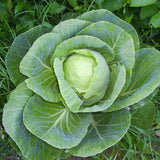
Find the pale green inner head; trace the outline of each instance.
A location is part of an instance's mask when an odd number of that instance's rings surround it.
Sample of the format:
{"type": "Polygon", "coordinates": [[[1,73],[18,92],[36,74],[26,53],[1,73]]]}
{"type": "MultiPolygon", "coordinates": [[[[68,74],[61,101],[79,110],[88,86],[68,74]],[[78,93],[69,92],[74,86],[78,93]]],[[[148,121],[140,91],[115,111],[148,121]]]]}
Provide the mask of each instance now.
{"type": "Polygon", "coordinates": [[[94,67],[96,66],[96,62],[94,58],[90,56],[87,56],[78,54],[74,54],[68,58],[67,59],[64,63],[64,75],[66,80],[71,87],[73,87],[80,93],[86,92],[87,88],[88,89],[94,73],[94,67]]]}

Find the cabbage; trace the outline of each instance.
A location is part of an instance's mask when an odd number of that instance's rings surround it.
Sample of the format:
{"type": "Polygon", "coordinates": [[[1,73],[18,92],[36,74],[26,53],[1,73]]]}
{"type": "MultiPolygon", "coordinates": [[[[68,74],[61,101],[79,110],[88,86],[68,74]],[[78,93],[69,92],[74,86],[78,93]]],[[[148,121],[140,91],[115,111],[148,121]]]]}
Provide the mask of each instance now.
{"type": "MultiPolygon", "coordinates": [[[[38,26],[18,36],[14,41],[6,57],[6,63],[9,75],[16,87],[11,93],[9,99],[4,108],[3,117],[3,124],[7,133],[14,141],[26,158],[32,160],[47,160],[56,159],[63,155],[70,155],[84,157],[93,156],[116,144],[125,135],[129,128],[131,123],[131,114],[130,110],[137,110],[135,117],[146,111],[144,106],[147,106],[147,112],[154,107],[152,102],[141,103],[160,85],[160,52],[153,48],[146,48],[140,49],[138,35],[133,27],[110,12],[103,9],[87,12],[74,19],[67,20],[60,23],[51,30],[42,26],[38,26]],[[143,111],[139,112],[143,107],[143,111]]],[[[145,117],[141,122],[133,121],[133,124],[141,128],[143,121],[146,123],[145,117]]],[[[151,120],[148,119],[149,125],[153,118],[147,114],[151,120]]]]}

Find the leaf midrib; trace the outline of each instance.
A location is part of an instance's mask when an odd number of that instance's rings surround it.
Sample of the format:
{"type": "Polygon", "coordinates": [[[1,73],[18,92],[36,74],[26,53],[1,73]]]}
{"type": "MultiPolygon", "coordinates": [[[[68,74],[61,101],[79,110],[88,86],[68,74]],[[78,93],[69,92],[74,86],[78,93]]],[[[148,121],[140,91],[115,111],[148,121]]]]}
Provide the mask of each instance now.
{"type": "Polygon", "coordinates": [[[66,109],[63,109],[64,111],[55,122],[48,130],[49,131],[45,131],[47,132],[42,136],[44,137],[55,127],[56,127],[58,123],[59,123],[62,118],[63,120],[63,118],[65,115],[67,111],[66,109]]]}
{"type": "Polygon", "coordinates": [[[98,130],[97,125],[96,127],[96,123],[92,114],[92,125],[96,132],[96,133],[101,141],[103,142],[106,147],[107,145],[105,141],[98,130]]]}

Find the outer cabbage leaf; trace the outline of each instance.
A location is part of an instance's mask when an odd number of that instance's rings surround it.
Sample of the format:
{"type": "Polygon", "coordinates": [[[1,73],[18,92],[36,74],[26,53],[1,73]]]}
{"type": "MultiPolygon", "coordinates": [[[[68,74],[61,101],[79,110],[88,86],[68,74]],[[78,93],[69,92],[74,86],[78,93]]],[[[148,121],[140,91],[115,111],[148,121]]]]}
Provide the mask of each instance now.
{"type": "Polygon", "coordinates": [[[89,21],[94,22],[103,21],[107,21],[116,25],[120,27],[126,31],[126,32],[132,36],[134,43],[134,44],[136,51],[139,50],[139,39],[136,31],[133,27],[133,26],[124,21],[115,15],[111,12],[107,10],[103,9],[98,9],[100,10],[95,10],[88,12],[87,12],[83,14],[78,17],[77,18],[77,19],[89,21]]]}
{"type": "Polygon", "coordinates": [[[149,48],[145,48],[147,49],[142,49],[137,52],[136,53],[136,59],[132,77],[130,84],[127,91],[121,94],[114,104],[109,108],[105,111],[109,111],[118,110],[127,106],[133,105],[146,97],[151,94],[154,90],[156,88],[160,85],[160,53],[158,50],[149,48]]]}
{"type": "Polygon", "coordinates": [[[26,105],[23,116],[24,123],[28,130],[35,135],[49,144],[57,148],[63,149],[70,148],[71,148],[79,144],[80,142],[86,134],[89,126],[91,122],[91,115],[90,113],[84,114],[83,113],[75,114],[66,109],[61,103],[51,103],[44,100],[40,97],[36,95],[32,97],[26,105]]]}
{"type": "Polygon", "coordinates": [[[62,151],[58,149],[52,147],[35,136],[30,133],[26,128],[23,123],[23,111],[25,106],[29,99],[33,94],[33,92],[27,88],[25,84],[21,82],[17,87],[11,94],[8,102],[5,106],[4,108],[3,119],[3,124],[7,133],[8,133],[13,140],[14,140],[24,156],[28,159],[31,160],[49,160],[57,157],[60,155],[62,151]]]}
{"type": "Polygon", "coordinates": [[[130,112],[126,109],[122,109],[124,110],[121,110],[109,113],[94,113],[92,116],[92,124],[89,129],[87,134],[84,138],[79,145],[71,149],[69,149],[69,151],[72,155],[77,156],[86,157],[94,155],[100,153],[106,149],[112,146],[118,142],[126,133],[130,125],[130,117],[131,119],[130,112]]]}
{"type": "Polygon", "coordinates": [[[52,32],[57,34],[60,35],[60,36],[63,41],[74,36],[75,36],[75,34],[84,28],[91,24],[91,22],[81,20],[75,19],[71,19],[67,20],[63,22],[60,23],[53,28],[52,32]]]}
{"type": "Polygon", "coordinates": [[[20,64],[20,71],[24,74],[30,78],[26,81],[28,87],[34,91],[37,94],[41,96],[46,100],[52,102],[58,102],[59,100],[59,96],[58,94],[59,92],[57,84],[57,81],[53,70],[51,65],[50,67],[50,60],[53,54],[56,47],[61,41],[59,35],[52,33],[47,33],[36,40],[33,45],[25,56],[22,60],[20,64]]]}
{"type": "Polygon", "coordinates": [[[15,85],[17,85],[25,79],[26,79],[26,77],[20,73],[19,67],[20,63],[20,62],[25,55],[28,51],[32,45],[35,40],[40,36],[43,34],[48,32],[52,30],[51,29],[41,26],[37,26],[33,28],[24,33],[21,34],[17,37],[15,39],[8,53],[7,52],[6,60],[6,64],[8,72],[12,81],[15,85]]]}

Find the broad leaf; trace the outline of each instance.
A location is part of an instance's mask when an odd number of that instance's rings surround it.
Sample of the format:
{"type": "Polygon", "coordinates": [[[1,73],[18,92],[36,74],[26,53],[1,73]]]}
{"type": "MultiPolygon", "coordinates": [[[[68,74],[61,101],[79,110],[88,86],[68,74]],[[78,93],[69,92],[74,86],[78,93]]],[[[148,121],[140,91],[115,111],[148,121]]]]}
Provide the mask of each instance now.
{"type": "Polygon", "coordinates": [[[141,8],[140,15],[140,19],[144,19],[154,15],[155,14],[159,11],[159,7],[157,3],[155,3],[155,4],[144,7],[141,8]]]}
{"type": "Polygon", "coordinates": [[[8,102],[5,106],[4,108],[3,119],[3,124],[7,133],[8,133],[10,137],[14,140],[24,156],[28,159],[31,160],[50,160],[59,156],[62,151],[52,147],[35,136],[30,133],[25,127],[23,123],[23,111],[25,106],[29,99],[33,94],[33,92],[27,88],[25,84],[21,82],[17,87],[11,94],[8,102]]]}
{"type": "Polygon", "coordinates": [[[103,21],[107,21],[116,25],[122,28],[123,29],[132,36],[134,43],[135,49],[138,50],[139,50],[139,39],[136,31],[131,25],[119,18],[111,12],[104,9],[99,9],[101,10],[95,10],[88,12],[85,13],[78,17],[77,19],[89,21],[94,22],[103,21]]]}
{"type": "MultiPolygon", "coordinates": [[[[134,112],[135,112],[132,117],[131,122],[133,125],[139,128],[141,128],[145,130],[150,129],[152,125],[153,120],[155,113],[155,106],[153,102],[147,99],[144,99],[146,100],[141,101],[134,105],[133,113],[134,112]]],[[[131,108],[132,110],[132,105],[131,108]]]]}
{"type": "Polygon", "coordinates": [[[150,23],[150,24],[154,25],[152,26],[156,28],[160,27],[160,11],[152,17],[150,23]]]}
{"type": "Polygon", "coordinates": [[[69,85],[64,78],[63,65],[63,61],[62,61],[57,58],[56,58],[54,62],[54,65],[55,73],[57,77],[58,82],[60,91],[63,98],[64,98],[67,108],[68,108],[73,112],[79,111],[78,110],[82,104],[83,102],[78,96],[75,92],[69,85]]]}
{"type": "Polygon", "coordinates": [[[67,20],[63,22],[60,23],[53,28],[52,32],[60,35],[61,39],[64,40],[65,40],[74,36],[75,36],[75,34],[86,27],[91,24],[91,22],[75,19],[70,19],[68,20],[67,20]]]}
{"type": "Polygon", "coordinates": [[[112,146],[118,142],[126,133],[130,125],[130,117],[131,119],[130,112],[126,109],[124,109],[122,110],[109,113],[96,113],[92,115],[92,124],[89,128],[87,135],[84,138],[79,145],[71,149],[69,149],[69,151],[72,155],[77,156],[86,157],[94,155],[100,153],[106,149],[112,146]]]}
{"type": "Polygon", "coordinates": [[[49,32],[51,30],[42,26],[38,26],[36,27],[35,27],[22,34],[19,35],[14,41],[8,53],[7,52],[6,60],[6,64],[8,72],[12,81],[15,85],[17,85],[25,79],[26,79],[26,77],[20,73],[19,68],[20,62],[25,55],[28,51],[32,45],[35,40],[40,36],[45,33],[49,32]]]}
{"type": "Polygon", "coordinates": [[[65,41],[64,41],[57,47],[53,56],[53,59],[57,57],[59,58],[66,57],[69,55],[73,54],[72,50],[79,49],[90,49],[98,52],[102,54],[106,57],[108,61],[110,61],[114,58],[114,54],[113,50],[108,44],[97,38],[92,36],[82,35],[78,36],[76,36],[65,41]]]}
{"type": "Polygon", "coordinates": [[[150,5],[155,3],[157,0],[131,0],[131,2],[130,6],[133,7],[141,7],[150,5]]]}
{"type": "Polygon", "coordinates": [[[37,94],[41,96],[46,100],[52,102],[57,102],[59,101],[59,97],[58,92],[59,94],[56,78],[54,74],[54,72],[51,65],[50,64],[50,60],[53,54],[56,47],[61,41],[59,35],[52,33],[47,33],[36,40],[33,45],[23,59],[20,64],[20,71],[24,74],[30,78],[26,81],[28,87],[34,91],[37,94]]]}
{"type": "Polygon", "coordinates": [[[126,77],[126,72],[125,67],[119,64],[117,65],[113,65],[109,68],[111,68],[110,73],[111,73],[110,75],[110,79],[108,87],[105,95],[103,99],[98,103],[92,106],[83,106],[78,110],[81,112],[94,112],[103,111],[111,106],[114,102],[120,93],[125,83],[126,77]]]}
{"type": "Polygon", "coordinates": [[[80,142],[86,134],[89,126],[91,122],[91,116],[89,113],[85,114],[81,113],[77,114],[75,114],[66,109],[61,103],[51,103],[43,100],[41,97],[37,96],[33,96],[26,105],[23,116],[24,123],[28,130],[35,135],[49,144],[57,148],[63,149],[70,148],[71,148],[79,144],[80,142]]]}
{"type": "Polygon", "coordinates": [[[109,9],[107,10],[114,11],[118,10],[122,8],[124,4],[124,0],[95,0],[95,4],[96,2],[100,8],[109,9]]]}
{"type": "Polygon", "coordinates": [[[133,71],[133,75],[129,86],[127,91],[121,94],[117,100],[108,110],[109,111],[118,110],[127,106],[133,105],[146,97],[151,94],[154,90],[156,88],[160,85],[160,53],[158,50],[149,48],[147,49],[141,49],[140,51],[136,52],[136,61],[133,71]]]}
{"type": "Polygon", "coordinates": [[[93,24],[87,27],[83,30],[78,33],[78,35],[87,35],[91,36],[96,37],[107,43],[114,51],[115,53],[115,57],[113,61],[110,62],[118,62],[124,65],[126,69],[127,72],[131,72],[132,69],[134,65],[135,60],[134,56],[135,58],[134,51],[135,53],[133,41],[131,36],[122,29],[119,27],[111,23],[102,21],[93,24]]]}

